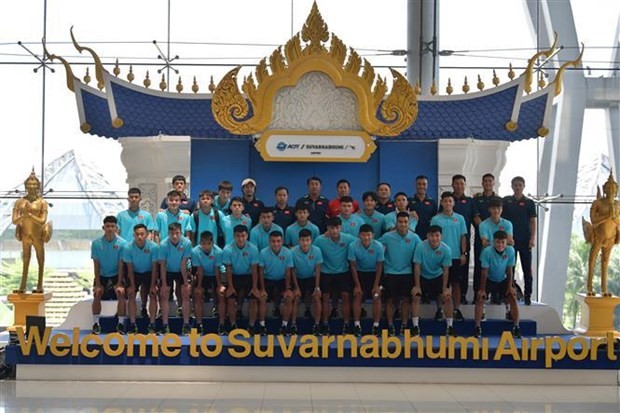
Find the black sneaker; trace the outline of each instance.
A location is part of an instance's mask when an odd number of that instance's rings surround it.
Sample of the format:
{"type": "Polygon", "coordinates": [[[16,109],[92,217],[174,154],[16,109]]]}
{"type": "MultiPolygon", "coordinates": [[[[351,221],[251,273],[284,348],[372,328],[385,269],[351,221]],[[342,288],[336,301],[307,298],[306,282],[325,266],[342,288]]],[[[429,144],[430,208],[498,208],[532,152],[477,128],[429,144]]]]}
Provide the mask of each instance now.
{"type": "Polygon", "coordinates": [[[412,326],[410,330],[410,335],[411,337],[415,337],[420,336],[420,330],[419,326],[412,326]]]}
{"type": "MultiPolygon", "coordinates": [[[[221,324],[218,324],[217,333],[218,335],[223,336],[227,335],[227,331],[226,330],[225,325],[221,324]]],[[[232,325],[235,326],[236,328],[236,325],[232,325]]]]}
{"type": "Polygon", "coordinates": [[[197,325],[198,334],[201,336],[205,334],[206,330],[206,329],[201,322],[200,324],[197,325]]]}
{"type": "Polygon", "coordinates": [[[380,334],[380,330],[378,326],[375,326],[373,325],[371,334],[374,336],[378,337],[382,334],[380,334]]]}
{"type": "Polygon", "coordinates": [[[391,338],[392,337],[396,335],[396,331],[394,325],[389,325],[388,328],[388,334],[391,338]]]}
{"type": "Polygon", "coordinates": [[[281,315],[280,310],[278,305],[274,305],[272,311],[272,317],[275,318],[281,318],[281,315]]]}
{"type": "Polygon", "coordinates": [[[328,336],[330,333],[329,329],[329,325],[326,323],[322,323],[320,327],[320,335],[324,336],[328,336]]]}
{"type": "Polygon", "coordinates": [[[531,305],[532,301],[531,300],[531,296],[530,294],[526,294],[524,297],[524,301],[525,305],[531,305]]]}
{"type": "Polygon", "coordinates": [[[402,318],[402,314],[399,308],[397,308],[394,313],[394,320],[401,320],[402,318]]]}
{"type": "Polygon", "coordinates": [[[214,305],[212,309],[212,316],[213,318],[217,318],[219,317],[219,313],[217,308],[218,307],[214,305]]]}
{"type": "Polygon", "coordinates": [[[521,335],[520,328],[518,325],[514,325],[512,328],[511,332],[513,337],[515,338],[519,338],[523,337],[521,335]]]}
{"type": "Polygon", "coordinates": [[[160,332],[162,334],[170,334],[170,329],[169,325],[164,325],[166,326],[162,326],[162,328],[160,332]]]}
{"type": "Polygon", "coordinates": [[[451,336],[455,337],[456,335],[455,331],[453,326],[447,326],[446,331],[446,336],[451,336]]]}
{"type": "Polygon", "coordinates": [[[460,309],[455,309],[453,312],[453,318],[457,321],[463,321],[465,320],[460,309]]]}
{"type": "Polygon", "coordinates": [[[312,335],[317,336],[321,335],[320,334],[320,328],[319,324],[314,323],[312,329],[312,335]]]}
{"type": "Polygon", "coordinates": [[[134,323],[132,324],[131,324],[128,330],[128,334],[138,334],[138,328],[136,324],[134,323]]]}
{"type": "Polygon", "coordinates": [[[505,315],[506,320],[511,321],[512,321],[512,316],[510,311],[507,311],[505,315]]]}
{"type": "Polygon", "coordinates": [[[182,327],[182,335],[185,336],[189,335],[191,330],[191,328],[189,324],[184,324],[182,327]]]}
{"type": "Polygon", "coordinates": [[[312,316],[311,312],[309,308],[306,308],[304,313],[304,317],[309,319],[313,317],[312,316]]]}
{"type": "Polygon", "coordinates": [[[287,327],[283,325],[281,325],[278,331],[278,334],[284,336],[288,335],[287,332],[287,327]]]}
{"type": "Polygon", "coordinates": [[[156,325],[154,323],[150,323],[148,326],[148,334],[156,334],[157,332],[156,325]]]}
{"type": "Polygon", "coordinates": [[[350,327],[348,323],[346,321],[343,325],[342,331],[342,335],[346,335],[351,333],[350,327]]]}
{"type": "Polygon", "coordinates": [[[116,332],[120,334],[125,334],[125,325],[122,323],[118,323],[116,328],[116,332]]]}
{"type": "Polygon", "coordinates": [[[298,333],[297,325],[296,324],[292,324],[291,326],[290,324],[289,335],[297,335],[298,333]]]}
{"type": "Polygon", "coordinates": [[[100,324],[96,323],[94,323],[91,331],[92,331],[93,334],[101,334],[101,328],[100,324]]]}
{"type": "Polygon", "coordinates": [[[331,309],[330,316],[330,317],[328,318],[333,319],[338,317],[338,311],[336,307],[335,307],[331,309]]]}
{"type": "Polygon", "coordinates": [[[473,336],[477,338],[481,337],[482,335],[482,331],[481,326],[475,326],[474,329],[473,336]]]}
{"type": "Polygon", "coordinates": [[[481,318],[481,321],[485,321],[486,319],[486,312],[483,311],[481,318]]]}
{"type": "Polygon", "coordinates": [[[177,307],[176,312],[177,317],[182,317],[183,313],[182,315],[182,307],[178,306],[180,307],[177,307]]]}
{"type": "Polygon", "coordinates": [[[361,325],[354,325],[352,334],[357,337],[361,337],[362,333],[362,330],[361,325]]]}
{"type": "Polygon", "coordinates": [[[461,302],[460,300],[461,305],[463,305],[467,304],[467,300],[465,295],[462,295],[461,298],[461,302]]]}
{"type": "Polygon", "coordinates": [[[141,317],[147,319],[149,318],[149,315],[146,307],[143,307],[141,310],[141,317]]]}
{"type": "Polygon", "coordinates": [[[267,325],[259,325],[258,328],[258,334],[260,334],[262,336],[266,336],[268,333],[266,326],[267,325]]]}
{"type": "Polygon", "coordinates": [[[442,309],[438,309],[435,314],[434,318],[436,321],[440,321],[444,319],[445,317],[444,313],[442,309]]]}

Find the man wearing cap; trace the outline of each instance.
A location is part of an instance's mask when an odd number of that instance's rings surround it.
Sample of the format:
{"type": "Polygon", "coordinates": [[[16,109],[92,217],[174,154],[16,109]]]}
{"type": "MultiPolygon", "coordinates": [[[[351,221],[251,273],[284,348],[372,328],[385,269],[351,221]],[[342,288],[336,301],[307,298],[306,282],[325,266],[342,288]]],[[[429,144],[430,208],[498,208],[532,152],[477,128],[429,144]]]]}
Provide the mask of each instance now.
{"type": "Polygon", "coordinates": [[[243,200],[244,210],[245,214],[249,215],[252,220],[252,225],[255,226],[259,221],[259,217],[261,209],[264,209],[265,206],[263,202],[259,200],[255,197],[256,183],[254,179],[250,178],[247,178],[242,181],[241,188],[242,186],[243,200]]]}

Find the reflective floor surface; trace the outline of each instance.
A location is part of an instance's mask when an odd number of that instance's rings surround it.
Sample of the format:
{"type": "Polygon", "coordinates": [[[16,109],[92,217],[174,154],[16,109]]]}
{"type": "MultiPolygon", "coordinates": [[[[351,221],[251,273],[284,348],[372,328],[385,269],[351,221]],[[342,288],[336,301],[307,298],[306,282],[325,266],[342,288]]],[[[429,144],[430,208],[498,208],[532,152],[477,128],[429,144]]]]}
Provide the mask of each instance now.
{"type": "Polygon", "coordinates": [[[2,381],[0,385],[0,413],[59,412],[145,413],[150,412],[233,412],[237,413],[282,412],[465,412],[491,413],[512,412],[581,412],[585,413],[604,412],[620,413],[620,388],[613,386],[558,386],[488,385],[325,383],[255,383],[115,382],[78,382],[2,381]]]}

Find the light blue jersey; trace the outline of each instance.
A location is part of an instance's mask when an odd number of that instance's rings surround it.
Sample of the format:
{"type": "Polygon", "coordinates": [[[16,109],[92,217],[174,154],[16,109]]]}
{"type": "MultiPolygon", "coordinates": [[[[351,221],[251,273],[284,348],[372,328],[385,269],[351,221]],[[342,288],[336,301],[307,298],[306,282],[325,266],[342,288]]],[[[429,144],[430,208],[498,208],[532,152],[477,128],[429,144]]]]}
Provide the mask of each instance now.
{"type": "Polygon", "coordinates": [[[414,252],[417,246],[421,241],[417,234],[409,230],[404,236],[395,231],[384,234],[378,241],[385,246],[385,254],[384,273],[392,275],[410,275],[414,272],[412,267],[414,252]]]}
{"type": "Polygon", "coordinates": [[[437,248],[433,248],[427,239],[419,244],[415,251],[413,260],[415,264],[420,264],[420,276],[426,279],[434,279],[443,275],[443,269],[452,265],[452,254],[450,248],[442,241],[437,248]]]}
{"type": "Polygon", "coordinates": [[[498,253],[492,245],[484,248],[481,254],[481,267],[484,269],[488,269],[488,273],[487,278],[492,281],[496,282],[500,282],[506,279],[506,268],[515,266],[516,261],[514,248],[508,245],[502,253],[498,253]]]}
{"type": "Polygon", "coordinates": [[[459,259],[462,253],[461,248],[461,237],[468,234],[468,233],[464,217],[458,213],[454,213],[451,215],[447,215],[444,213],[440,213],[431,218],[431,226],[436,225],[442,227],[442,241],[449,246],[452,254],[452,259],[459,259]]]}
{"type": "Polygon", "coordinates": [[[339,240],[336,242],[325,234],[318,236],[313,244],[321,250],[323,257],[323,264],[321,270],[322,273],[329,274],[335,274],[347,272],[349,271],[348,253],[348,245],[358,239],[350,234],[342,233],[341,231],[339,240]]]}
{"type": "Polygon", "coordinates": [[[357,214],[351,214],[348,219],[341,215],[338,215],[342,222],[342,232],[349,234],[355,237],[359,236],[359,231],[360,227],[364,224],[364,220],[357,214]]]}
{"type": "Polygon", "coordinates": [[[222,206],[219,195],[216,195],[214,199],[213,206],[215,208],[221,212],[225,215],[229,215],[230,213],[230,209],[231,199],[233,198],[229,198],[222,206]]]}
{"type": "Polygon", "coordinates": [[[256,246],[250,242],[247,241],[244,247],[240,249],[234,242],[226,246],[223,251],[223,264],[227,266],[231,265],[232,275],[247,275],[252,273],[252,265],[258,265],[260,260],[259,252],[256,246]]]}
{"type": "Polygon", "coordinates": [[[148,231],[154,231],[156,228],[155,223],[150,213],[150,212],[142,210],[132,211],[128,209],[120,212],[116,215],[117,221],[117,225],[119,229],[119,233],[122,238],[129,242],[133,240],[134,226],[140,224],[144,224],[147,228],[148,231]]]}
{"type": "Polygon", "coordinates": [[[303,279],[314,278],[316,265],[321,265],[323,262],[323,258],[321,250],[318,247],[311,245],[308,252],[304,253],[299,246],[294,247],[292,250],[295,272],[298,279],[303,279]]]}
{"type": "Polygon", "coordinates": [[[320,234],[319,228],[316,225],[309,221],[307,221],[306,225],[302,227],[296,222],[287,227],[285,237],[285,244],[289,246],[297,246],[299,242],[299,232],[303,229],[308,229],[311,233],[311,239],[314,241],[320,234]]]}
{"type": "Polygon", "coordinates": [[[378,241],[373,239],[367,249],[362,243],[359,239],[348,245],[348,260],[354,262],[358,271],[367,272],[376,272],[377,263],[385,261],[385,257],[383,245],[378,241]]]}
{"type": "Polygon", "coordinates": [[[269,246],[269,236],[272,232],[277,231],[281,233],[284,238],[284,231],[279,225],[272,223],[269,229],[265,230],[261,224],[256,225],[250,232],[250,241],[261,251],[269,246]]]}
{"type": "Polygon", "coordinates": [[[263,273],[264,279],[272,280],[276,281],[285,279],[286,274],[286,270],[294,267],[294,264],[292,252],[286,247],[282,247],[277,255],[270,246],[260,251],[260,255],[259,266],[263,268],[263,273]]]}
{"type": "Polygon", "coordinates": [[[223,263],[223,250],[216,245],[213,245],[210,251],[206,252],[199,244],[192,249],[191,255],[192,267],[201,267],[203,270],[203,275],[209,277],[214,277],[216,268],[219,270],[223,263]]]}
{"type": "MultiPolygon", "coordinates": [[[[393,211],[385,215],[384,222],[384,231],[396,228],[397,219],[397,215],[400,211],[393,211]]],[[[415,231],[419,220],[412,218],[410,215],[409,222],[409,227],[411,231],[415,231]]]]}
{"type": "Polygon", "coordinates": [[[214,242],[218,239],[219,234],[215,214],[218,213],[220,225],[224,233],[224,225],[225,215],[219,211],[212,207],[208,215],[201,210],[195,211],[188,219],[186,230],[195,234],[196,245],[200,242],[200,236],[203,232],[208,231],[212,233],[214,242]],[[198,232],[196,228],[196,217],[198,220],[198,232]],[[197,217],[193,215],[197,213],[197,217]]]}
{"type": "Polygon", "coordinates": [[[479,230],[480,238],[486,238],[488,242],[492,244],[493,242],[495,232],[500,231],[505,231],[509,236],[513,236],[513,226],[511,222],[506,219],[501,218],[497,224],[489,217],[480,223],[479,230]]]}
{"type": "Polygon", "coordinates": [[[119,262],[122,257],[122,252],[126,242],[123,238],[116,235],[112,241],[106,240],[103,236],[94,240],[91,245],[91,258],[95,261],[99,261],[100,275],[102,277],[110,277],[117,276],[119,271],[119,262]]]}
{"type": "Polygon", "coordinates": [[[359,214],[365,224],[369,224],[373,229],[374,238],[379,239],[383,235],[385,227],[385,215],[375,210],[373,212],[370,216],[366,214],[365,210],[361,210],[359,214]]]}
{"type": "Polygon", "coordinates": [[[187,229],[187,223],[189,218],[188,214],[181,210],[178,211],[177,214],[172,214],[167,208],[165,211],[161,211],[157,213],[156,220],[156,227],[155,231],[159,232],[161,239],[165,238],[168,233],[168,226],[175,222],[179,223],[181,226],[181,233],[184,234],[187,229]]]}
{"type": "Polygon", "coordinates": [[[248,216],[242,214],[240,218],[236,218],[236,217],[232,215],[228,215],[223,223],[223,230],[225,233],[225,240],[227,245],[234,242],[234,228],[238,225],[243,225],[247,227],[249,233],[252,227],[252,219],[248,216]]]}
{"type": "Polygon", "coordinates": [[[150,273],[152,270],[152,264],[157,262],[159,258],[158,251],[158,245],[154,242],[147,239],[142,247],[138,246],[135,241],[126,244],[123,249],[123,256],[122,258],[125,263],[132,265],[134,273],[150,273]]]}
{"type": "Polygon", "coordinates": [[[159,250],[159,262],[165,262],[166,270],[173,273],[181,273],[181,268],[182,260],[191,257],[192,244],[191,244],[190,240],[183,236],[181,236],[179,241],[176,245],[171,242],[169,238],[164,239],[160,245],[159,250]]]}

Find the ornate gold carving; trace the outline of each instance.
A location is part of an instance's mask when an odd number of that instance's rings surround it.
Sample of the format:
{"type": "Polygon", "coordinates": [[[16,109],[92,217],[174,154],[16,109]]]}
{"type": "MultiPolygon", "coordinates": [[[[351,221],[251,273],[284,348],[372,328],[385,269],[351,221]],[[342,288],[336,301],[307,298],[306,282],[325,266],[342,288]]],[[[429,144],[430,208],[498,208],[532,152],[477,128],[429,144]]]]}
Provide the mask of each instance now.
{"type": "Polygon", "coordinates": [[[434,79],[431,85],[430,90],[431,95],[436,95],[437,93],[437,87],[435,82],[434,79]]]}
{"type": "Polygon", "coordinates": [[[192,92],[196,94],[199,90],[199,86],[197,82],[195,75],[193,78],[192,91],[192,92]]]}
{"type": "Polygon", "coordinates": [[[101,61],[99,57],[93,49],[84,46],[80,46],[77,42],[73,33],[73,25],[70,30],[70,33],[73,44],[77,51],[81,54],[84,50],[91,54],[95,62],[95,74],[97,81],[97,86],[101,91],[104,86],[103,75],[104,69],[101,61]]]}
{"type": "Polygon", "coordinates": [[[54,54],[50,54],[47,49],[43,39],[43,45],[44,55],[46,55],[50,61],[59,60],[63,65],[65,69],[66,79],[66,83],[69,90],[75,93],[74,86],[74,79],[77,80],[77,77],[73,74],[72,69],[70,65],[67,60],[60,56],[54,54]]]}
{"type": "Polygon", "coordinates": [[[496,73],[495,69],[493,69],[493,77],[492,82],[496,87],[500,84],[500,80],[496,73]]]}
{"type": "Polygon", "coordinates": [[[534,66],[539,58],[543,56],[549,57],[556,52],[556,49],[558,37],[557,33],[554,33],[554,41],[552,45],[549,49],[543,50],[537,53],[531,58],[528,60],[528,64],[524,74],[525,74],[524,89],[527,94],[531,93],[533,78],[534,66]]]}
{"type": "Polygon", "coordinates": [[[177,86],[176,84],[176,89],[178,93],[181,93],[183,90],[183,86],[182,81],[180,76],[179,75],[177,86]]]}
{"type": "Polygon", "coordinates": [[[484,82],[482,82],[481,77],[482,76],[478,75],[477,87],[479,91],[483,91],[485,86],[484,82]]]}
{"type": "Polygon", "coordinates": [[[162,78],[159,84],[160,89],[163,91],[165,91],[167,87],[166,79],[165,78],[165,74],[162,74],[162,78]]]}
{"type": "Polygon", "coordinates": [[[514,79],[515,75],[515,73],[513,69],[512,63],[509,64],[509,69],[508,76],[511,81],[514,79]]]}
{"type": "Polygon", "coordinates": [[[118,59],[116,59],[115,66],[113,70],[113,73],[117,78],[121,71],[118,63],[118,59]]]}
{"type": "Polygon", "coordinates": [[[393,86],[390,93],[386,98],[387,88],[386,80],[377,75],[372,65],[366,60],[361,58],[354,49],[348,47],[334,34],[330,34],[315,2],[301,31],[288,40],[285,45],[277,48],[266,58],[262,59],[251,74],[245,77],[241,86],[245,96],[241,94],[237,81],[240,66],[234,69],[224,76],[213,92],[212,109],[214,117],[219,124],[231,132],[237,134],[253,134],[265,131],[270,125],[273,107],[272,103],[279,89],[294,86],[304,74],[311,72],[321,72],[327,75],[336,87],[342,87],[351,90],[359,103],[358,112],[361,127],[370,135],[396,136],[408,128],[417,116],[417,101],[415,91],[402,75],[392,70],[393,86]],[[380,109],[383,119],[376,117],[380,109]],[[252,116],[248,117],[251,108],[252,116]]]}
{"type": "Polygon", "coordinates": [[[129,72],[127,76],[127,79],[131,84],[135,78],[134,74],[133,73],[133,69],[132,65],[130,65],[129,72]]]}
{"type": "Polygon", "coordinates": [[[465,76],[464,81],[464,83],[462,87],[462,91],[466,94],[469,92],[470,88],[470,86],[468,84],[467,76],[465,76]]]}
{"type": "Polygon", "coordinates": [[[450,95],[453,93],[453,88],[451,83],[451,79],[449,77],[448,82],[448,84],[446,88],[446,92],[449,96],[450,95]]]}
{"type": "Polygon", "coordinates": [[[89,73],[89,69],[87,66],[85,76],[83,78],[84,83],[88,85],[90,82],[91,81],[91,77],[89,73]]]}
{"type": "Polygon", "coordinates": [[[546,85],[546,81],[542,72],[539,75],[539,77],[538,84],[537,84],[540,89],[543,89],[546,85]]]}
{"type": "Polygon", "coordinates": [[[147,71],[146,74],[145,78],[143,82],[143,85],[146,87],[144,88],[149,88],[151,84],[151,81],[149,75],[149,71],[147,71]]]}
{"type": "Polygon", "coordinates": [[[557,73],[553,82],[555,85],[555,96],[557,96],[561,93],[562,89],[562,81],[563,75],[565,71],[569,66],[576,67],[580,64],[582,59],[585,48],[583,42],[581,51],[578,57],[574,60],[566,62],[559,68],[557,73]]]}
{"type": "Polygon", "coordinates": [[[414,87],[414,91],[415,95],[421,95],[422,92],[419,79],[417,79],[415,84],[414,87]]]}

